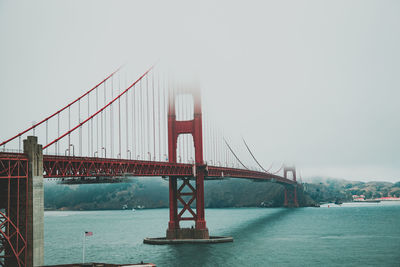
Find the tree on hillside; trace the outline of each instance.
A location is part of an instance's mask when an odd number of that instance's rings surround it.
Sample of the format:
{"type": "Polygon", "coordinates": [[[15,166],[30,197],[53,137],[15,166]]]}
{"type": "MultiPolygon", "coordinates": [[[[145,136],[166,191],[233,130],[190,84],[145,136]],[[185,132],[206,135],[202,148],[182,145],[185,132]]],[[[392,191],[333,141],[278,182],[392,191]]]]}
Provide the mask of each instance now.
{"type": "Polygon", "coordinates": [[[400,190],[397,190],[393,192],[392,195],[395,197],[400,197],[400,190]]]}
{"type": "Polygon", "coordinates": [[[365,198],[367,199],[371,199],[373,195],[371,191],[367,191],[365,194],[365,198]]]}

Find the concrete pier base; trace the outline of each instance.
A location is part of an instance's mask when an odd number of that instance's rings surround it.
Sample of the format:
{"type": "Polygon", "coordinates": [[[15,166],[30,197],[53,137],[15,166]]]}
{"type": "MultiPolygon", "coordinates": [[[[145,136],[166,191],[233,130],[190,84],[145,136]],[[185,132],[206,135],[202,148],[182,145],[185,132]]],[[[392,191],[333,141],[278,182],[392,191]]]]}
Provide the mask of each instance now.
{"type": "Polygon", "coordinates": [[[156,245],[160,245],[187,244],[213,244],[222,243],[233,242],[233,238],[231,237],[227,237],[211,236],[207,239],[170,239],[159,237],[161,238],[145,238],[143,242],[146,244],[156,245]]]}
{"type": "Polygon", "coordinates": [[[167,229],[166,234],[166,238],[169,239],[208,239],[210,238],[208,228],[204,229],[186,228],[181,228],[177,229],[167,229]]]}
{"type": "Polygon", "coordinates": [[[154,238],[145,238],[143,242],[146,244],[161,245],[169,244],[200,243],[204,244],[233,242],[233,238],[229,237],[209,236],[209,232],[207,228],[203,229],[187,228],[179,228],[177,229],[167,229],[166,237],[154,238]]]}
{"type": "Polygon", "coordinates": [[[44,198],[43,175],[43,158],[42,145],[39,145],[35,136],[28,136],[28,138],[23,141],[24,148],[24,152],[28,157],[28,179],[27,208],[26,212],[27,216],[27,266],[44,266],[44,198]]]}

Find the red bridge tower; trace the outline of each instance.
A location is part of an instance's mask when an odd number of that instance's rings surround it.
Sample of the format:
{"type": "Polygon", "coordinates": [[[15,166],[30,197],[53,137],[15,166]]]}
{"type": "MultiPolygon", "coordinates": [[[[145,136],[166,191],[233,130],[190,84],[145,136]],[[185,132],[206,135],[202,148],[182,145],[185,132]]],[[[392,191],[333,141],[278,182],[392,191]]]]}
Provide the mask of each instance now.
{"type": "Polygon", "coordinates": [[[168,123],[168,135],[169,157],[169,163],[177,163],[177,152],[178,136],[182,134],[192,134],[195,154],[194,171],[194,176],[195,184],[189,180],[192,177],[179,177],[173,176],[169,177],[169,200],[170,218],[167,233],[167,239],[209,239],[209,233],[206,226],[204,206],[204,179],[206,175],[206,166],[203,160],[202,118],[201,103],[201,98],[199,90],[188,90],[177,92],[171,90],[169,100],[168,123]],[[181,121],[177,121],[176,116],[175,101],[176,95],[188,94],[193,97],[194,115],[193,120],[181,121]],[[180,228],[180,221],[191,221],[192,219],[195,223],[195,228],[180,228]],[[182,204],[183,208],[178,212],[178,201],[182,204]],[[196,207],[195,212],[191,207],[195,202],[196,207]],[[183,181],[178,188],[178,179],[183,181]],[[188,217],[184,217],[185,213],[191,215],[188,217]]]}
{"type": "MultiPolygon", "coordinates": [[[[293,185],[285,185],[284,188],[284,206],[287,207],[299,207],[297,196],[297,184],[293,185]]],[[[293,176],[293,180],[296,181],[296,171],[295,167],[286,167],[285,165],[284,170],[284,178],[288,179],[288,173],[291,172],[293,176]]]]}

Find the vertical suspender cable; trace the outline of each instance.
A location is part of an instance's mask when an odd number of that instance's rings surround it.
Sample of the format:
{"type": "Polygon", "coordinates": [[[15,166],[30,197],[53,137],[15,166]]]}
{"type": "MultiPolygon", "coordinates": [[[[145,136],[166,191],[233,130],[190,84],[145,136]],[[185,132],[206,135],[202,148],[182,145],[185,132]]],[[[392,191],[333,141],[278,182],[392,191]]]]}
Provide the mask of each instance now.
{"type": "MultiPolygon", "coordinates": [[[[187,150],[186,148],[187,153],[186,158],[187,156],[187,161],[189,162],[191,151],[191,146],[189,146],[189,142],[190,136],[188,135],[186,135],[186,144],[187,150]]],[[[190,116],[190,101],[186,101],[186,120],[190,120],[188,119],[192,116],[190,116]]],[[[188,97],[188,95],[185,96],[188,97]]]]}
{"type": "Polygon", "coordinates": [[[206,141],[207,141],[207,144],[206,144],[209,151],[208,157],[210,157],[207,159],[212,160],[213,156],[212,151],[213,153],[212,148],[212,143],[211,124],[208,113],[207,114],[207,118],[206,122],[208,127],[208,137],[206,141]]]}
{"type": "Polygon", "coordinates": [[[214,144],[214,153],[215,159],[214,163],[216,167],[217,165],[218,158],[217,155],[217,133],[215,123],[214,125],[214,130],[213,128],[214,134],[214,138],[213,142],[214,144]]]}
{"type": "MultiPolygon", "coordinates": [[[[146,74],[146,106],[147,104],[146,110],[146,114],[147,130],[146,137],[148,142],[147,143],[147,151],[149,154],[151,150],[150,147],[150,111],[150,105],[149,100],[150,102],[149,94],[149,90],[148,85],[149,87],[148,81],[148,77],[146,74]]],[[[151,161],[151,157],[150,155],[150,159],[151,161]]]]}
{"type": "Polygon", "coordinates": [[[209,159],[208,155],[209,151],[207,146],[208,134],[208,129],[206,113],[205,114],[203,110],[202,116],[202,120],[203,128],[202,127],[203,133],[203,151],[206,163],[208,163],[209,159]]]}
{"type": "Polygon", "coordinates": [[[135,141],[136,149],[136,153],[135,157],[139,157],[137,156],[140,155],[140,141],[139,143],[140,137],[140,86],[138,85],[139,90],[136,91],[135,100],[135,134],[136,136],[135,141]]]}
{"type": "Polygon", "coordinates": [[[209,160],[212,160],[213,156],[212,143],[211,125],[211,121],[210,121],[208,113],[207,114],[207,121],[206,121],[208,128],[208,137],[206,141],[207,141],[207,145],[209,152],[208,157],[209,155],[209,160]]]}
{"type": "MultiPolygon", "coordinates": [[[[88,149],[87,156],[90,156],[91,155],[90,150],[90,126],[89,128],[90,123],[89,121],[87,128],[88,126],[88,141],[87,139],[88,149]]],[[[88,106],[87,115],[89,118],[90,114],[90,94],[88,94],[88,106]]]]}
{"type": "Polygon", "coordinates": [[[215,165],[213,166],[216,166],[217,158],[217,152],[215,151],[217,151],[216,147],[217,149],[216,144],[217,140],[216,135],[216,129],[215,129],[216,127],[214,123],[213,124],[213,148],[214,154],[213,152],[214,156],[214,163],[215,165]]]}
{"type": "MultiPolygon", "coordinates": [[[[70,105],[68,108],[68,118],[69,130],[71,129],[70,114],[70,105]]],[[[70,134],[68,134],[68,155],[70,155],[70,144],[71,146],[70,134]]]]}
{"type": "MultiPolygon", "coordinates": [[[[114,154],[114,150],[113,152],[114,146],[114,140],[113,129],[114,123],[113,108],[113,104],[111,104],[110,109],[110,148],[111,152],[110,157],[112,158],[114,154]]],[[[113,79],[112,77],[111,84],[111,99],[113,99],[113,79]]]]}
{"type": "Polygon", "coordinates": [[[143,86],[142,85],[142,81],[140,81],[140,99],[139,103],[140,107],[139,119],[140,123],[140,137],[139,141],[141,145],[140,146],[140,155],[143,160],[144,158],[143,159],[144,150],[144,137],[143,133],[144,129],[144,121],[143,104],[143,94],[142,90],[143,86]]]}
{"type": "Polygon", "coordinates": [[[161,109],[160,116],[163,118],[160,120],[161,124],[161,128],[160,132],[161,136],[161,153],[162,161],[166,160],[164,157],[164,151],[166,155],[167,153],[165,149],[165,142],[164,133],[165,135],[167,131],[166,128],[166,121],[167,115],[165,107],[166,107],[166,98],[165,100],[166,95],[166,91],[167,87],[166,82],[167,82],[166,75],[164,72],[161,79],[160,91],[161,89],[161,109]]]}
{"type": "MultiPolygon", "coordinates": [[[[131,159],[130,158],[130,155],[128,155],[129,147],[129,130],[129,118],[128,105],[129,95],[129,91],[128,91],[125,97],[126,97],[126,130],[126,148],[127,158],[131,159]]],[[[127,87],[126,73],[125,76],[125,87],[127,87]]],[[[132,92],[131,92],[132,94],[134,93],[132,92]]],[[[132,153],[131,150],[130,153],[132,153]]]]}
{"type": "MultiPolygon", "coordinates": [[[[118,132],[119,148],[119,158],[121,158],[121,106],[120,99],[121,99],[119,96],[118,101],[118,132]]],[[[119,84],[118,95],[120,94],[121,78],[119,75],[119,84]]]]}
{"type": "Polygon", "coordinates": [[[220,153],[220,136],[219,129],[216,129],[216,136],[217,134],[216,139],[217,139],[216,142],[217,150],[216,148],[217,156],[217,160],[220,167],[221,162],[220,153]]]}
{"type": "Polygon", "coordinates": [[[218,141],[217,143],[218,147],[217,151],[218,153],[218,157],[219,165],[222,166],[223,159],[222,156],[222,145],[220,139],[221,141],[221,134],[220,129],[217,129],[217,135],[218,141]]]}
{"type": "Polygon", "coordinates": [[[155,96],[154,79],[154,72],[152,72],[152,101],[153,107],[152,111],[153,117],[153,156],[152,154],[154,162],[155,161],[156,155],[156,142],[155,119],[155,96]]]}
{"type": "Polygon", "coordinates": [[[92,119],[90,120],[91,130],[91,151],[90,156],[94,156],[94,139],[93,141],[94,137],[94,129],[93,125],[94,123],[94,119],[92,119]]]}
{"type": "MultiPolygon", "coordinates": [[[[58,127],[58,133],[57,137],[61,136],[60,135],[60,120],[59,116],[61,114],[59,113],[58,112],[57,117],[58,123],[57,121],[58,127]]],[[[56,147],[57,148],[56,153],[57,155],[59,152],[59,142],[57,142],[56,147]]]]}
{"type": "Polygon", "coordinates": [[[158,73],[157,78],[157,87],[158,105],[158,138],[159,152],[159,161],[161,161],[161,112],[160,107],[161,109],[160,102],[160,92],[161,94],[160,85],[160,76],[158,73]]]}
{"type": "MultiPolygon", "coordinates": [[[[79,141],[79,156],[82,156],[82,127],[79,127],[79,139],[78,137],[79,141]]],[[[81,119],[81,114],[80,99],[78,101],[78,121],[80,125],[81,119]]]]}
{"type": "Polygon", "coordinates": [[[133,88],[132,95],[132,105],[131,103],[132,109],[132,149],[131,154],[132,152],[133,157],[135,157],[137,151],[136,150],[136,129],[135,124],[136,114],[135,110],[136,106],[135,99],[135,88],[133,88]]]}
{"type": "MultiPolygon", "coordinates": [[[[48,120],[46,120],[46,144],[48,144],[48,120]]],[[[46,153],[47,155],[48,153],[47,147],[45,151],[46,153]]],[[[20,147],[19,148],[20,150],[20,147]]]]}
{"type": "MultiPolygon", "coordinates": [[[[105,108],[104,113],[104,157],[106,157],[107,153],[106,154],[107,146],[107,111],[105,108]]],[[[104,84],[104,107],[106,104],[106,84],[104,84]]]]}
{"type": "Polygon", "coordinates": [[[202,126],[203,136],[203,150],[205,161],[208,162],[208,149],[206,145],[207,143],[206,141],[208,137],[207,133],[208,129],[206,123],[206,117],[204,112],[203,110],[202,116],[202,120],[203,128],[202,126]]]}
{"type": "MultiPolygon", "coordinates": [[[[225,145],[223,151],[224,162],[226,167],[227,167],[227,148],[225,145]]],[[[222,134],[222,138],[225,138],[225,134],[223,132],[222,134]]]]}
{"type": "MultiPolygon", "coordinates": [[[[174,85],[173,85],[176,92],[177,93],[173,94],[175,104],[177,105],[175,107],[177,111],[176,117],[177,119],[182,120],[182,118],[181,101],[179,101],[180,91],[180,87],[174,80],[174,85]]],[[[179,162],[182,163],[182,140],[183,138],[181,134],[180,138],[178,135],[178,140],[179,154],[177,153],[179,156],[179,162]]]]}
{"type": "Polygon", "coordinates": [[[163,153],[164,151],[167,156],[168,152],[167,141],[166,141],[168,133],[167,127],[168,119],[168,101],[167,97],[168,91],[168,79],[166,73],[164,73],[163,78],[163,83],[162,94],[163,92],[162,99],[162,114],[163,118],[162,123],[162,132],[161,130],[162,135],[162,139],[163,153]]]}
{"type": "MultiPolygon", "coordinates": [[[[99,148],[99,118],[100,117],[96,116],[96,145],[97,157],[99,154],[98,152],[99,148]]],[[[98,110],[98,88],[96,88],[96,113],[98,110]]]]}
{"type": "Polygon", "coordinates": [[[103,136],[104,138],[103,129],[104,129],[103,126],[103,112],[102,110],[100,115],[101,119],[100,132],[101,135],[100,140],[100,149],[101,157],[103,157],[103,147],[104,149],[103,142],[103,136]]]}
{"type": "MultiPolygon", "coordinates": [[[[179,93],[178,97],[180,97],[180,120],[184,120],[184,109],[183,100],[182,96],[183,98],[182,92],[183,94],[183,89],[180,84],[178,91],[179,90],[180,93],[179,93]]],[[[181,138],[180,146],[181,148],[181,161],[182,163],[185,162],[185,136],[187,135],[182,135],[181,138]]]]}
{"type": "Polygon", "coordinates": [[[222,133],[221,135],[220,129],[218,129],[218,155],[220,166],[224,165],[223,164],[223,153],[222,148],[223,148],[221,140],[222,133]]]}

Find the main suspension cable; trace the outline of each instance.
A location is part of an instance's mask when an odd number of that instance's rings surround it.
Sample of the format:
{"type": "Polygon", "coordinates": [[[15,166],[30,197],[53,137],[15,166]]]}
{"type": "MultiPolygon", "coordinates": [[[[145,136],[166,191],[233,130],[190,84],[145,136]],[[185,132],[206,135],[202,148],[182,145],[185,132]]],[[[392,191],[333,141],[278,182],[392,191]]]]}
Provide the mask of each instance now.
{"type": "Polygon", "coordinates": [[[153,66],[150,68],[132,84],[126,89],[111,101],[109,103],[99,110],[82,122],[78,124],[78,125],[62,135],[57,138],[50,143],[43,147],[43,149],[44,149],[55,143],[60,140],[67,135],[68,135],[78,128],[83,125],[87,122],[92,119],[108,107],[110,106],[118,99],[128,91],[137,83],[142,80],[142,78],[146,76],[153,68],[153,66]]]}
{"type": "Polygon", "coordinates": [[[113,72],[99,83],[82,95],[70,103],[51,115],[44,119],[38,123],[35,124],[11,138],[7,140],[0,143],[0,146],[4,145],[18,137],[33,129],[52,118],[53,117],[59,114],[63,111],[71,106],[75,103],[79,101],[99,86],[104,83],[122,68],[120,66],[118,69],[113,72]]]}
{"type": "Polygon", "coordinates": [[[237,156],[232,149],[224,137],[223,139],[224,141],[227,146],[231,152],[234,156],[245,169],[249,170],[242,162],[237,156]]]}
{"type": "Polygon", "coordinates": [[[279,173],[284,166],[284,163],[283,163],[280,168],[276,171],[271,174],[275,174],[279,173]]]}
{"type": "Polygon", "coordinates": [[[265,170],[263,167],[258,161],[255,157],[254,155],[247,144],[244,138],[242,136],[242,139],[248,151],[254,160],[258,165],[264,172],[268,173],[268,170],[265,170]]]}

